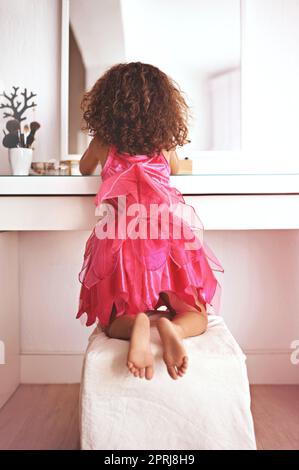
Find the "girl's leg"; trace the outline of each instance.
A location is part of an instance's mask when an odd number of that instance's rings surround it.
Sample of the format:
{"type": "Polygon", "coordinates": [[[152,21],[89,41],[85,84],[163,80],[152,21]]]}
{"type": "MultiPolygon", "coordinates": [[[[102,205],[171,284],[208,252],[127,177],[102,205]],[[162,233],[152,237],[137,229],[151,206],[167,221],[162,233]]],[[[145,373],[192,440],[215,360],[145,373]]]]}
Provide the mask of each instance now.
{"type": "Polygon", "coordinates": [[[207,317],[206,310],[202,304],[202,312],[187,311],[183,312],[176,313],[173,319],[172,318],[172,323],[175,324],[180,333],[181,337],[184,338],[200,335],[206,331],[208,322],[207,317]]]}
{"type": "Polygon", "coordinates": [[[111,321],[109,325],[106,329],[105,331],[108,337],[114,338],[128,340],[132,337],[131,336],[135,320],[135,318],[131,316],[125,315],[122,316],[117,318],[111,321]]]}
{"type": "Polygon", "coordinates": [[[125,315],[115,318],[115,309],[114,311],[109,325],[106,329],[107,336],[119,339],[130,340],[129,349],[127,359],[127,365],[131,373],[136,377],[145,378],[149,380],[153,377],[153,358],[150,347],[150,322],[148,316],[144,313],[140,313],[134,317],[125,315]]]}
{"type": "Polygon", "coordinates": [[[163,358],[169,374],[171,378],[176,379],[183,376],[187,369],[188,363],[188,357],[182,341],[185,337],[197,336],[205,332],[208,324],[206,309],[201,303],[197,303],[201,307],[201,312],[188,305],[183,303],[179,299],[172,295],[170,302],[167,296],[167,300],[170,304],[174,312],[174,316],[170,319],[163,317],[159,318],[157,326],[161,339],[163,347],[163,358]]]}

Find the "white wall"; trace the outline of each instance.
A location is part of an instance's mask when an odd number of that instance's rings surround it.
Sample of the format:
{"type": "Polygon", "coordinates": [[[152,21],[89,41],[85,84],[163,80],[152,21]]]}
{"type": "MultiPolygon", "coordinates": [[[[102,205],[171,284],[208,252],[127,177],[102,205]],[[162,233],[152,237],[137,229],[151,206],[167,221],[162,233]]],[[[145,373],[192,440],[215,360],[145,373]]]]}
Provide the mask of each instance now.
{"type": "Polygon", "coordinates": [[[0,232],[0,343],[0,408],[15,390],[19,384],[20,380],[20,368],[19,357],[20,343],[19,339],[20,335],[19,324],[19,303],[18,250],[18,232],[0,232]]]}
{"type": "Polygon", "coordinates": [[[210,112],[209,118],[211,123],[210,128],[211,130],[209,150],[239,150],[241,146],[240,138],[241,134],[240,123],[241,119],[240,110],[240,94],[239,92],[241,83],[240,70],[238,67],[237,69],[230,70],[210,78],[209,80],[210,112]]]}
{"type": "MultiPolygon", "coordinates": [[[[43,161],[52,158],[60,158],[60,100],[59,96],[60,80],[60,0],[0,0],[0,29],[1,33],[0,48],[0,94],[4,90],[9,94],[12,90],[12,86],[20,86],[20,92],[25,88],[38,94],[34,99],[37,106],[34,113],[30,108],[26,114],[28,124],[33,120],[40,122],[41,126],[36,135],[35,149],[33,156],[33,161],[43,161]]],[[[3,147],[1,136],[0,149],[0,174],[10,174],[8,159],[8,150],[3,147]]],[[[3,110],[0,110],[0,127],[2,137],[7,119],[3,119],[3,110]]]]}
{"type": "Polygon", "coordinates": [[[299,89],[298,85],[299,65],[298,45],[299,41],[299,0],[243,0],[244,27],[244,56],[242,60],[243,76],[242,88],[244,92],[242,105],[245,111],[242,124],[242,146],[247,149],[253,158],[263,158],[268,164],[270,170],[273,159],[273,151],[275,151],[279,160],[283,159],[286,172],[288,167],[298,169],[298,161],[297,157],[299,150],[298,128],[299,116],[299,89]]]}
{"type": "Polygon", "coordinates": [[[20,295],[22,332],[21,341],[21,348],[23,353],[49,352],[62,353],[81,353],[86,345],[88,329],[83,328],[79,320],[75,321],[76,309],[79,293],[78,271],[83,257],[82,250],[87,233],[83,231],[69,232],[36,232],[20,232],[20,295]]]}

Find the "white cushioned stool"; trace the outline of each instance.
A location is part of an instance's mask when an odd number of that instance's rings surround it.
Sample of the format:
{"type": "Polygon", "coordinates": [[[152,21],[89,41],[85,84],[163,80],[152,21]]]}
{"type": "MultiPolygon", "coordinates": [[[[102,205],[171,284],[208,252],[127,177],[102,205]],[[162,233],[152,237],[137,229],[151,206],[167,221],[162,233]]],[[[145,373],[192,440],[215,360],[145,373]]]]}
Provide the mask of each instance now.
{"type": "Polygon", "coordinates": [[[160,313],[151,316],[151,326],[152,350],[155,361],[154,377],[150,380],[137,378],[131,375],[126,366],[128,342],[123,340],[109,338],[97,328],[90,338],[84,361],[80,394],[80,429],[82,449],[128,450],[148,449],[153,450],[256,449],[256,445],[252,417],[250,409],[250,395],[245,356],[220,316],[209,315],[209,328],[203,335],[184,339],[189,358],[189,365],[185,376],[176,380],[170,379],[162,358],[162,346],[155,323],[160,313]]]}

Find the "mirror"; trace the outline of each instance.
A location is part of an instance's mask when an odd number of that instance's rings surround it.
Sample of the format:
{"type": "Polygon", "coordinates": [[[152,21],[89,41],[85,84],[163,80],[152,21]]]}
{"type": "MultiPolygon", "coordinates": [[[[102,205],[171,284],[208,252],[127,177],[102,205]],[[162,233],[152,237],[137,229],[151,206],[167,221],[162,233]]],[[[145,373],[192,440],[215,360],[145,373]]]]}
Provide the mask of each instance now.
{"type": "Polygon", "coordinates": [[[191,142],[187,147],[188,151],[240,151],[240,0],[84,0],[84,9],[81,0],[69,0],[69,39],[68,128],[67,145],[69,154],[83,154],[91,138],[80,130],[82,117],[80,102],[84,91],[90,89],[105,70],[116,63],[138,61],[154,64],[177,82],[184,94],[192,115],[189,135],[191,142]]]}

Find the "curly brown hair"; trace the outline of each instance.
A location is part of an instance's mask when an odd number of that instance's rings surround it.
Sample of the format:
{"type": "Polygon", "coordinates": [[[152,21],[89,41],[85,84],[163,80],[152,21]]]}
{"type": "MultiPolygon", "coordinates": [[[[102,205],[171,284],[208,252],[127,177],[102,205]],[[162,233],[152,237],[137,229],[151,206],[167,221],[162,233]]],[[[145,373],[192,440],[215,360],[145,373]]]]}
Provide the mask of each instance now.
{"type": "Polygon", "coordinates": [[[139,62],[120,63],[111,67],[99,78],[88,92],[84,93],[81,105],[83,112],[83,123],[82,130],[88,130],[90,135],[98,137],[101,142],[108,145],[115,145],[119,152],[132,155],[141,154],[152,156],[164,149],[169,150],[187,143],[189,108],[177,83],[167,75],[156,67],[152,65],[139,62]]]}

